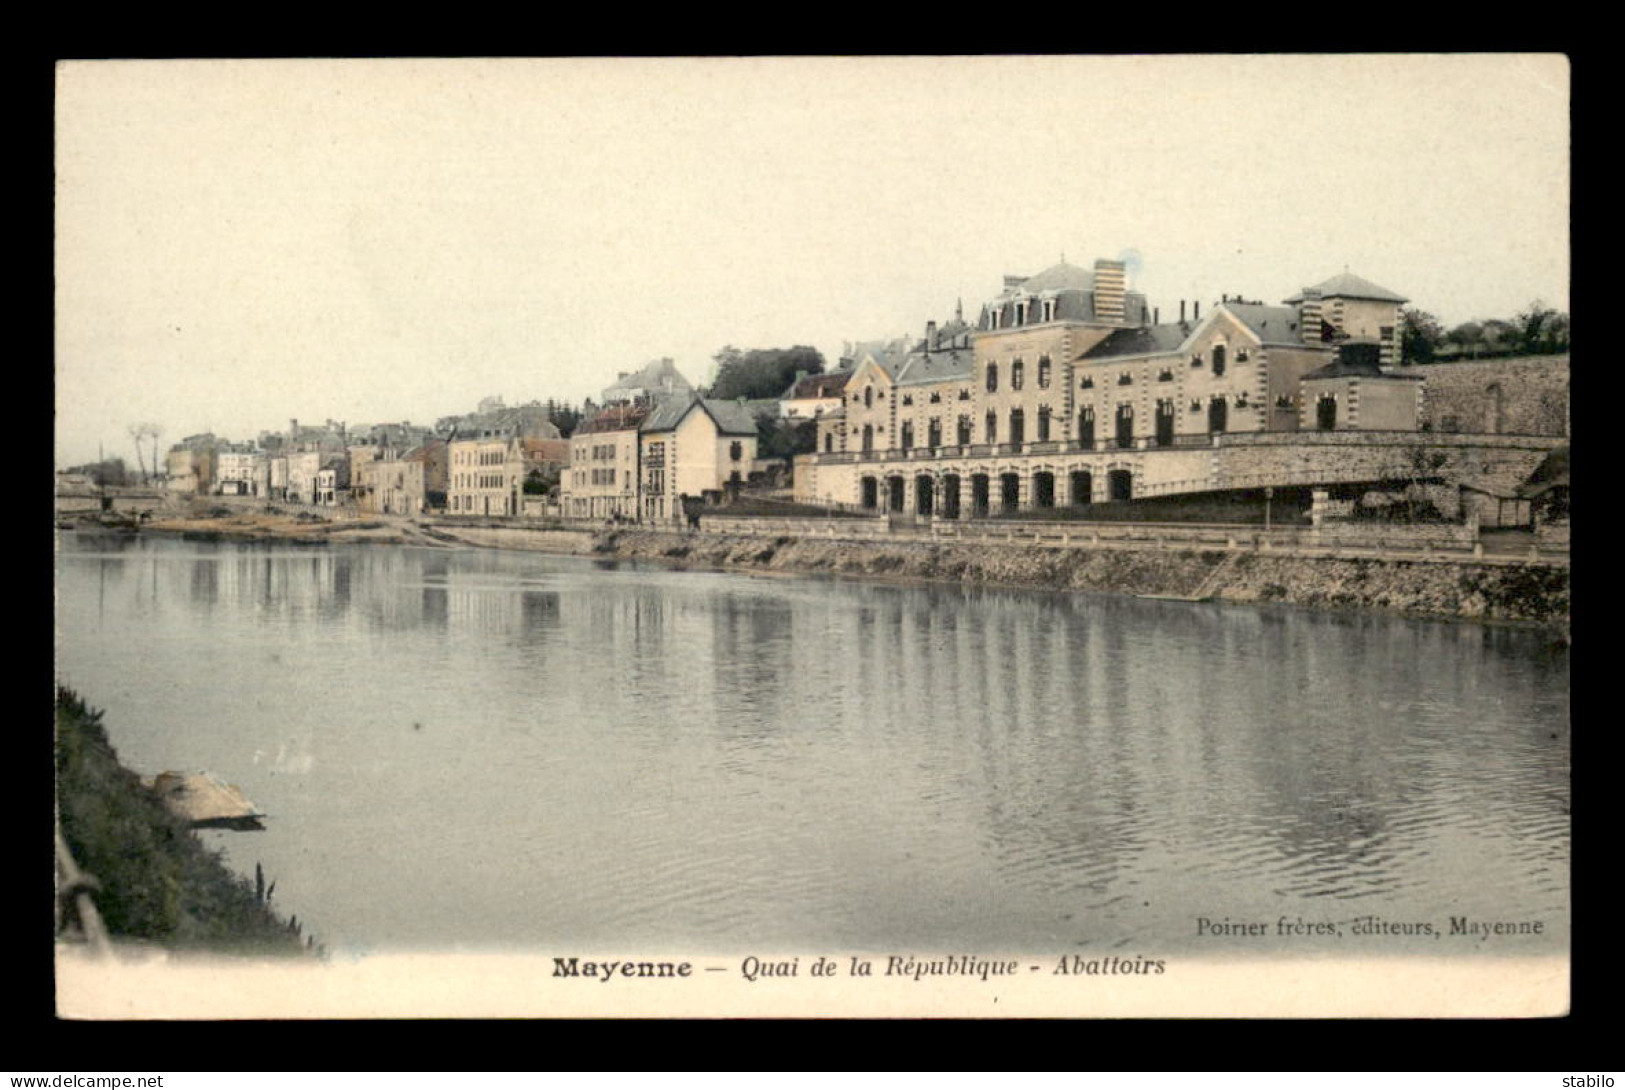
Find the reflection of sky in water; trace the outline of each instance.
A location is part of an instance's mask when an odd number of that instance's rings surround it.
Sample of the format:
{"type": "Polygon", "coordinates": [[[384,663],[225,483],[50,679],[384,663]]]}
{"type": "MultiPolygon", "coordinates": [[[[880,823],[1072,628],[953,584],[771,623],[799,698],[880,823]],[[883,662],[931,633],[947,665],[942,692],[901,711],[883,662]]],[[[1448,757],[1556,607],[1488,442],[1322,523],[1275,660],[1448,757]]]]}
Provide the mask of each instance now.
{"type": "MultiPolygon", "coordinates": [[[[285,904],[333,947],[627,946],[733,951],[756,947],[1147,952],[1214,948],[1195,938],[1195,918],[1327,920],[1545,919],[1548,939],[1492,940],[1497,948],[1532,954],[1567,945],[1568,665],[1528,633],[1471,626],[1098,597],[680,573],[525,554],[370,547],[313,549],[66,538],[59,568],[59,671],[106,715],[121,756],[139,771],[205,768],[239,784],[273,818],[264,834],[207,834],[245,872],[262,861],[285,904]]],[[[1285,949],[1398,952],[1394,940],[1348,938],[1285,949]]],[[[1466,940],[1442,939],[1426,953],[1466,950],[1466,940]]]]}

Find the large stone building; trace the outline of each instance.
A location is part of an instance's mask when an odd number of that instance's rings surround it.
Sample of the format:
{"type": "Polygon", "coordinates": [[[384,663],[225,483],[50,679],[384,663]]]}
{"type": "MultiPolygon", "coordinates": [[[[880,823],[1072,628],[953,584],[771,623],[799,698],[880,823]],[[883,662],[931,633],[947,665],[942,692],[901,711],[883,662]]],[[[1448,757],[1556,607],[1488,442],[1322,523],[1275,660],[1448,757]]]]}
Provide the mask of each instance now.
{"type": "Polygon", "coordinates": [[[502,407],[499,399],[488,399],[481,403],[481,410],[466,417],[446,418],[437,423],[437,430],[445,428],[448,448],[447,510],[449,514],[510,517],[522,514],[523,485],[531,462],[525,444],[526,440],[557,440],[561,437],[546,407],[536,402],[513,408],[502,407]]]}
{"type": "Polygon", "coordinates": [[[561,509],[566,518],[674,521],[684,517],[686,500],[697,500],[747,480],[757,451],[756,404],[690,396],[650,404],[635,402],[610,406],[582,425],[571,438],[571,460],[561,479],[561,509]]]}
{"type": "MultiPolygon", "coordinates": [[[[904,356],[864,356],[846,383],[842,410],[820,416],[817,452],[797,459],[796,492],[804,500],[945,517],[1111,500],[1173,490],[1207,477],[1201,457],[1147,462],[1150,452],[1212,448],[1214,435],[1295,431],[1304,426],[1303,379],[1333,363],[1339,342],[1382,343],[1386,355],[1403,298],[1346,273],[1279,306],[1226,298],[1203,315],[1199,303],[1175,322],[1162,323],[1141,294],[1127,290],[1123,263],[1101,260],[1090,271],[1063,262],[1031,277],[1006,276],[1003,292],[984,307],[974,328],[960,320],[927,327],[925,338],[904,356]]],[[[1415,383],[1404,383],[1415,421],[1415,383]]]]}
{"type": "Polygon", "coordinates": [[[647,416],[640,427],[639,510],[645,522],[681,519],[685,497],[695,499],[746,480],[756,453],[758,435],[755,418],[745,403],[694,398],[664,402],[647,416]]]}
{"type": "Polygon", "coordinates": [[[570,438],[570,462],[561,480],[561,507],[566,518],[637,520],[639,508],[637,491],[640,460],[639,430],[651,409],[643,403],[622,403],[607,407],[581,423],[570,438]]]}
{"type": "Polygon", "coordinates": [[[356,489],[365,488],[370,497],[371,510],[380,514],[413,516],[444,508],[447,503],[447,482],[449,466],[449,446],[443,439],[431,438],[407,451],[385,446],[379,457],[364,462],[360,470],[362,483],[356,489]]]}
{"type": "Polygon", "coordinates": [[[603,404],[607,406],[623,402],[642,401],[648,403],[673,399],[686,399],[693,394],[693,386],[677,369],[672,358],[666,357],[651,362],[635,372],[620,372],[616,382],[602,391],[603,404]]]}
{"type": "Polygon", "coordinates": [[[223,445],[217,449],[214,491],[221,495],[263,497],[269,492],[269,465],[266,453],[257,449],[250,443],[223,445]]]}

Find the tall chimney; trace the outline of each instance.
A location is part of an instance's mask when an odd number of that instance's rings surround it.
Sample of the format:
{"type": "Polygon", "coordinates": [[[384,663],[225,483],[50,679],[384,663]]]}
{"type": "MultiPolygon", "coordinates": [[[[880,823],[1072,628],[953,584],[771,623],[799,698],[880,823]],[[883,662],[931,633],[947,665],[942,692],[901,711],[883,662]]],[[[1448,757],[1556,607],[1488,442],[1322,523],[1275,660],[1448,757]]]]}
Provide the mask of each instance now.
{"type": "Polygon", "coordinates": [[[1158,307],[1153,309],[1153,324],[1160,324],[1160,307],[1158,307]]]}
{"type": "Polygon", "coordinates": [[[935,350],[937,346],[937,326],[935,320],[929,320],[926,327],[925,342],[926,351],[930,352],[935,350]]]}
{"type": "Polygon", "coordinates": [[[1182,298],[1180,301],[1180,323],[1184,324],[1186,320],[1186,301],[1182,298]]]}
{"type": "Polygon", "coordinates": [[[1124,303],[1126,286],[1126,265],[1121,261],[1098,259],[1094,267],[1094,306],[1096,320],[1117,324],[1123,324],[1125,317],[1124,303]]]}
{"type": "Polygon", "coordinates": [[[1320,343],[1323,338],[1321,291],[1305,287],[1302,292],[1302,298],[1299,309],[1301,337],[1305,343],[1320,343]]]}
{"type": "Polygon", "coordinates": [[[1193,321],[1199,322],[1200,318],[1200,305],[1199,301],[1193,301],[1193,321]]]}

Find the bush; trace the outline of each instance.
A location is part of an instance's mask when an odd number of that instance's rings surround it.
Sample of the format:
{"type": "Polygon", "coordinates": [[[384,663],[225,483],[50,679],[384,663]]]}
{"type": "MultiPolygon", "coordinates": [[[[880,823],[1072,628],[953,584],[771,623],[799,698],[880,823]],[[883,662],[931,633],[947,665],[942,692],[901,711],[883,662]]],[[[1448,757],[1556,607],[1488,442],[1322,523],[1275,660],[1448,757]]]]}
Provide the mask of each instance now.
{"type": "Polygon", "coordinates": [[[110,934],[178,947],[195,947],[242,953],[300,953],[306,950],[294,922],[284,922],[268,909],[247,879],[239,878],[197,838],[185,820],[171,813],[133,773],[121,765],[102,725],[102,713],[88,707],[76,694],[59,685],[56,700],[56,766],[58,807],[62,835],[79,868],[96,879],[100,888],[93,898],[110,934]]]}

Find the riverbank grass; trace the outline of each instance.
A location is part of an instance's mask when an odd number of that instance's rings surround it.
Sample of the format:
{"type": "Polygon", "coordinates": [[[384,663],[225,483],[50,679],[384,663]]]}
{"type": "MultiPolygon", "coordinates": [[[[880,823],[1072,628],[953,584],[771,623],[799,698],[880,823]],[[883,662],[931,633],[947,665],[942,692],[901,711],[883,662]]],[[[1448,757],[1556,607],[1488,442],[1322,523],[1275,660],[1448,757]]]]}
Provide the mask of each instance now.
{"type": "Polygon", "coordinates": [[[114,940],[147,942],[177,950],[246,955],[302,955],[314,953],[314,943],[302,937],[297,920],[284,920],[271,910],[266,893],[228,868],[217,853],[206,847],[184,819],[170,813],[132,771],[122,766],[102,724],[102,713],[87,706],[77,694],[59,685],[55,703],[57,800],[62,835],[79,868],[95,878],[99,888],[92,898],[114,940]]]}

